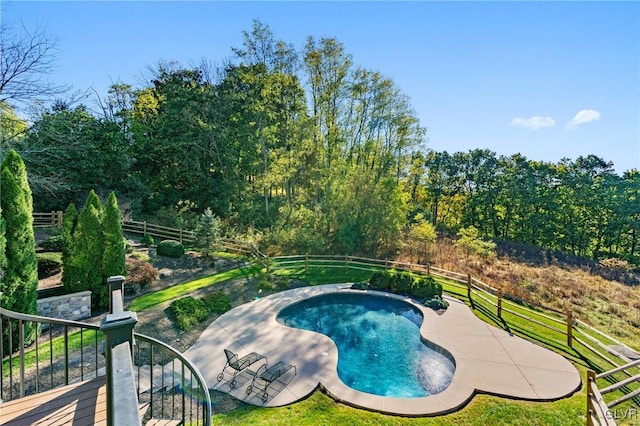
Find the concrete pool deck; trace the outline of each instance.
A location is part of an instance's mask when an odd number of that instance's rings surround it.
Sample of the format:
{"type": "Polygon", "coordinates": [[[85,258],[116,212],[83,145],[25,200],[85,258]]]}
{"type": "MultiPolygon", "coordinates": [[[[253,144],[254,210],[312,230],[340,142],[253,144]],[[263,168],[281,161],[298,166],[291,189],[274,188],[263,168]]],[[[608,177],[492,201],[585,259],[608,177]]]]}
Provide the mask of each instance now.
{"type": "Polygon", "coordinates": [[[288,290],[256,300],[231,310],[214,321],[185,353],[201,371],[210,389],[222,391],[250,404],[272,407],[286,405],[304,399],[321,385],[335,399],[350,405],[386,413],[411,416],[444,414],[461,408],[477,393],[486,393],[513,398],[546,401],[559,399],[570,395],[581,387],[581,378],[575,367],[563,357],[545,348],[490,325],[477,318],[463,302],[447,296],[450,306],[442,316],[404,297],[371,291],[368,292],[408,301],[422,311],[424,318],[420,331],[424,338],[446,349],[455,359],[456,369],[451,383],[445,390],[432,396],[417,398],[395,398],[378,396],[357,391],[343,384],[337,373],[338,351],[332,340],[326,336],[315,332],[291,328],[277,322],[276,315],[285,307],[300,300],[326,293],[349,291],[350,284],[334,284],[288,290]],[[236,376],[237,387],[232,390],[227,379],[218,382],[216,378],[226,364],[225,347],[241,356],[254,351],[266,356],[270,365],[284,361],[296,366],[296,372],[292,369],[269,387],[267,400],[263,404],[260,393],[245,393],[252,377],[246,370],[236,376]]]}

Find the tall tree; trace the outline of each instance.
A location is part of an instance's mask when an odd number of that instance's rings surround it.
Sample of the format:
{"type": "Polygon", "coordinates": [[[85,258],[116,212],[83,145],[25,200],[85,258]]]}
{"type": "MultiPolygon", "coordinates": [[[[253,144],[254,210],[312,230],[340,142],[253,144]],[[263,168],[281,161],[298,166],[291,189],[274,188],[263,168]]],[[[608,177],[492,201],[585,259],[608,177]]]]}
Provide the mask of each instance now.
{"type": "Polygon", "coordinates": [[[114,192],[111,192],[106,204],[103,224],[104,244],[104,250],[102,260],[102,275],[106,286],[106,278],[117,275],[126,275],[126,251],[124,237],[122,231],[120,210],[118,206],[117,200],[114,192]]]}
{"type": "Polygon", "coordinates": [[[104,209],[100,200],[93,190],[91,191],[79,216],[74,235],[73,253],[71,263],[77,273],[77,279],[70,283],[70,290],[77,291],[89,289],[92,293],[92,306],[97,307],[105,307],[108,303],[108,290],[103,283],[102,262],[104,251],[104,237],[102,224],[104,209]]]}
{"type": "MultiPolygon", "coordinates": [[[[6,227],[6,245],[5,252],[7,264],[2,280],[0,301],[4,307],[19,312],[30,314],[37,314],[37,308],[36,304],[38,279],[33,224],[33,213],[31,191],[29,187],[25,165],[16,151],[12,150],[7,153],[2,164],[0,179],[0,207],[6,227]]],[[[30,342],[35,338],[36,330],[32,323],[26,323],[24,332],[25,342],[30,342]]],[[[17,349],[18,343],[17,327],[14,327],[13,350],[17,349]]],[[[3,339],[8,338],[8,333],[4,334],[3,339]]],[[[5,342],[4,348],[8,348],[8,342],[5,342]]]]}
{"type": "Polygon", "coordinates": [[[65,91],[66,87],[54,83],[47,78],[55,66],[56,59],[55,50],[56,43],[51,37],[47,35],[41,26],[29,31],[23,25],[19,31],[5,21],[0,26],[0,103],[4,102],[16,109],[30,102],[49,99],[65,91]]]}
{"type": "Polygon", "coordinates": [[[63,219],[62,234],[63,244],[62,261],[63,265],[62,280],[63,285],[68,292],[76,291],[81,285],[81,280],[78,269],[72,264],[75,241],[74,235],[78,220],[78,213],[75,206],[72,202],[66,209],[63,219]]]}

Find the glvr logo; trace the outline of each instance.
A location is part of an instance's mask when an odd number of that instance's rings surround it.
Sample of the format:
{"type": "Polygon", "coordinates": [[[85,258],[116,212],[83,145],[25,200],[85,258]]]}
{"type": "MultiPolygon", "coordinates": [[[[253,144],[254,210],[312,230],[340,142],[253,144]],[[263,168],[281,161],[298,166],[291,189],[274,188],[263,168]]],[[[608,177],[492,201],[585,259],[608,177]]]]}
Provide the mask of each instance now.
{"type": "Polygon", "coordinates": [[[634,408],[626,408],[624,409],[613,409],[607,410],[606,415],[607,419],[622,420],[631,420],[638,419],[639,417],[638,409],[634,408]]]}

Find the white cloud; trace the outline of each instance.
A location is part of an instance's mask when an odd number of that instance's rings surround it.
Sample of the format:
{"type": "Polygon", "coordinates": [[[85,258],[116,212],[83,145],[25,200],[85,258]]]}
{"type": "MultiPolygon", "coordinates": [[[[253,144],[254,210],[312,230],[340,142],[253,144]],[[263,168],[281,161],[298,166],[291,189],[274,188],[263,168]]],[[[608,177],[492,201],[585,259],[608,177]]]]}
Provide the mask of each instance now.
{"type": "Polygon", "coordinates": [[[601,112],[591,109],[586,109],[578,112],[574,117],[566,126],[570,128],[585,124],[590,122],[599,120],[601,116],[601,112]]]}
{"type": "Polygon", "coordinates": [[[554,119],[550,117],[535,116],[529,118],[517,117],[511,120],[511,126],[518,127],[525,127],[532,130],[535,130],[546,127],[553,127],[556,123],[554,119]]]}

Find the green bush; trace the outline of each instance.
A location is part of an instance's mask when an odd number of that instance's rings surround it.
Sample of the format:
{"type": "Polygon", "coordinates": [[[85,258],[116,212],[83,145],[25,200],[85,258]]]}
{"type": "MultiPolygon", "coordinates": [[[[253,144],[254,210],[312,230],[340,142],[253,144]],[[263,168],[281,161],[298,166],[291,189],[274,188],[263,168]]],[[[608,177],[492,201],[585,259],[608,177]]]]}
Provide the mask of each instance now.
{"type": "Polygon", "coordinates": [[[37,253],[36,257],[38,265],[37,269],[38,271],[38,279],[49,277],[56,274],[60,272],[62,268],[62,264],[61,255],[58,253],[37,253]]]}
{"type": "Polygon", "coordinates": [[[173,240],[162,240],[157,246],[157,254],[160,256],[164,256],[168,257],[177,258],[184,256],[184,246],[180,242],[173,240]]]}
{"type": "Polygon", "coordinates": [[[391,289],[393,293],[407,295],[409,294],[413,283],[415,279],[409,272],[398,273],[392,274],[390,279],[391,283],[391,289]]]}
{"type": "Polygon", "coordinates": [[[43,241],[39,244],[40,248],[41,248],[47,252],[63,252],[64,244],[62,235],[54,235],[43,241]]]}
{"type": "Polygon", "coordinates": [[[425,300],[422,302],[424,306],[427,306],[435,310],[446,309],[448,308],[449,304],[446,300],[442,299],[442,297],[437,295],[425,300]]]}
{"type": "Polygon", "coordinates": [[[169,305],[177,325],[182,330],[186,330],[205,320],[209,317],[210,311],[206,303],[200,299],[194,299],[191,295],[174,301],[169,305]]]}
{"type": "Polygon", "coordinates": [[[147,247],[148,247],[154,244],[155,243],[154,239],[151,235],[145,234],[144,235],[140,241],[141,243],[147,247]]]}
{"type": "Polygon", "coordinates": [[[414,280],[411,289],[411,295],[420,300],[424,300],[432,298],[434,296],[442,296],[442,288],[441,284],[437,283],[433,277],[428,276],[426,277],[422,277],[414,280]]]}
{"type": "Polygon", "coordinates": [[[208,307],[211,312],[218,314],[222,314],[226,312],[231,309],[232,305],[229,297],[227,294],[219,292],[215,292],[205,298],[204,300],[208,307]]]}
{"type": "Polygon", "coordinates": [[[391,273],[387,271],[377,271],[373,272],[369,280],[370,289],[374,290],[385,291],[389,291],[390,289],[391,273]]]}
{"type": "Polygon", "coordinates": [[[360,290],[368,290],[370,287],[369,283],[365,282],[357,282],[352,284],[351,289],[360,290]]]}

